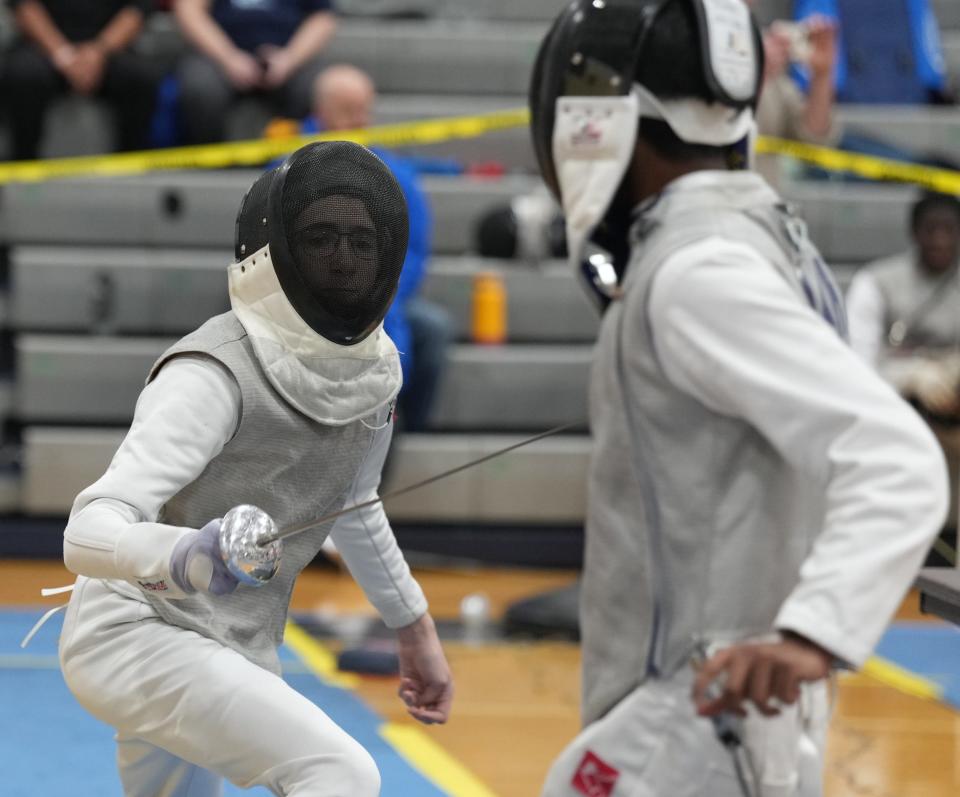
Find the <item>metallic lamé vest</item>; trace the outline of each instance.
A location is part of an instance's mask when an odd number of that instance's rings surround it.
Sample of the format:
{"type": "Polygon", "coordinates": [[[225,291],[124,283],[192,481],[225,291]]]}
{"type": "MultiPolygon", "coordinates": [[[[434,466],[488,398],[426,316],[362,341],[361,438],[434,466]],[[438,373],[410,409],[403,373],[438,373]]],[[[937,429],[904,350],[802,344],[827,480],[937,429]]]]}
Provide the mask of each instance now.
{"type": "MultiPolygon", "coordinates": [[[[170,348],[152,367],[151,380],[168,360],[182,354],[204,354],[223,364],[237,380],[242,396],[242,414],[236,434],[195,480],[170,499],[162,509],[157,522],[198,528],[240,503],[254,504],[269,513],[281,529],[340,509],[374,438],[371,427],[382,425],[391,408],[385,407],[373,417],[341,426],[323,426],[295,410],[274,390],[259,365],[245,331],[231,311],[214,318],[170,348]]],[[[266,669],[279,673],[277,649],[282,639],[292,589],[296,576],[313,559],[334,523],[330,522],[285,541],[282,563],[277,575],[265,586],[255,588],[242,585],[230,596],[198,594],[183,600],[164,600],[151,595],[145,596],[159,616],[169,623],[195,631],[231,647],[266,669]]]]}
{"type": "Polygon", "coordinates": [[[688,664],[692,653],[701,645],[770,633],[779,608],[798,580],[800,567],[822,527],[825,509],[824,487],[794,470],[751,425],[738,418],[717,414],[668,382],[655,353],[646,309],[654,277],[664,260],[679,248],[715,235],[756,249],[796,292],[798,301],[813,306],[842,333],[846,321],[836,288],[799,222],[779,206],[780,199],[757,176],[731,175],[730,185],[709,185],[663,195],[652,212],[641,216],[633,231],[633,254],[624,285],[624,299],[613,303],[603,319],[591,376],[590,416],[594,447],[589,473],[587,536],[581,610],[583,649],[583,722],[596,720],[649,677],[668,677],[688,664]]]}

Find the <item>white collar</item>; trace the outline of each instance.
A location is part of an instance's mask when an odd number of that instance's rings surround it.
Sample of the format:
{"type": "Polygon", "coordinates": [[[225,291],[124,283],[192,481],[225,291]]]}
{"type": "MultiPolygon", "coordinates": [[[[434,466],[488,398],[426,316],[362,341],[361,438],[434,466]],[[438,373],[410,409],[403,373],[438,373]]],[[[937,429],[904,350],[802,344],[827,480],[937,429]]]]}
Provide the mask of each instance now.
{"type": "Polygon", "coordinates": [[[284,293],[271,260],[268,245],[228,268],[229,289],[232,308],[249,336],[255,353],[271,384],[292,406],[320,423],[340,426],[370,414],[395,398],[401,384],[399,357],[396,348],[381,326],[362,341],[350,346],[339,345],[317,334],[298,314],[284,293]]]}

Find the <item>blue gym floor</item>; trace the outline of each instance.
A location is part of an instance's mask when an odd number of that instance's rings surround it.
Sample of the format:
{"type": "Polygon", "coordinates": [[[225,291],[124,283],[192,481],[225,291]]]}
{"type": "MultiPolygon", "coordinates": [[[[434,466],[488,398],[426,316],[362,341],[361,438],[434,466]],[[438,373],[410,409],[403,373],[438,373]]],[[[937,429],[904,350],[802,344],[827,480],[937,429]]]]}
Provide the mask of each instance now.
{"type": "MultiPolygon", "coordinates": [[[[87,715],[75,702],[65,686],[58,667],[55,644],[62,624],[61,614],[47,623],[25,651],[18,644],[43,611],[0,610],[0,770],[4,777],[3,797],[46,797],[54,795],[95,795],[99,797],[120,797],[122,793],[113,764],[114,749],[111,729],[87,715]]],[[[386,723],[349,690],[336,685],[317,671],[316,663],[303,660],[289,648],[282,649],[287,682],[316,703],[372,753],[383,775],[382,797],[461,797],[490,793],[482,787],[471,787],[456,777],[442,788],[430,779],[431,767],[423,765],[424,755],[418,759],[422,772],[389,742],[386,723]]],[[[960,708],[960,629],[936,623],[898,623],[891,627],[881,642],[867,672],[892,686],[960,708]]],[[[262,788],[245,793],[227,783],[225,795],[268,794],[262,788]]]]}
{"type": "Polygon", "coordinates": [[[883,637],[876,651],[876,657],[890,662],[907,671],[921,681],[927,683],[933,696],[941,702],[960,710],[960,628],[934,623],[918,623],[900,622],[894,624],[883,637]]]}
{"type": "MultiPolygon", "coordinates": [[[[24,651],[18,646],[21,640],[43,611],[0,611],[0,770],[3,774],[3,797],[52,797],[62,795],[121,797],[122,791],[113,765],[114,751],[111,728],[92,718],[76,703],[63,682],[56,655],[56,643],[62,623],[62,614],[50,620],[24,651]]],[[[382,797],[442,797],[451,793],[440,789],[402,757],[379,733],[385,722],[350,691],[324,682],[288,649],[282,650],[287,682],[323,708],[328,715],[370,751],[380,768],[383,782],[382,797]]],[[[242,791],[227,783],[225,795],[270,794],[264,789],[242,791]]]]}

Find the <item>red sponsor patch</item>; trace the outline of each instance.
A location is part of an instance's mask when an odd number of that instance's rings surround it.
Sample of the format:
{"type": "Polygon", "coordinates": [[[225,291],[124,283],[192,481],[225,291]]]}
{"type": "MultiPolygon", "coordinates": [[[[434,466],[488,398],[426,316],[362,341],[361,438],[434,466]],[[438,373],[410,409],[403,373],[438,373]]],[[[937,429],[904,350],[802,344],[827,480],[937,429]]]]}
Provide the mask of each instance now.
{"type": "Polygon", "coordinates": [[[138,581],[137,583],[145,590],[155,592],[159,592],[168,591],[168,586],[164,579],[156,582],[152,582],[138,581]]]}
{"type": "Polygon", "coordinates": [[[572,781],[573,788],[587,797],[609,797],[612,793],[620,774],[618,770],[606,763],[592,752],[587,751],[579,765],[572,781]]]}

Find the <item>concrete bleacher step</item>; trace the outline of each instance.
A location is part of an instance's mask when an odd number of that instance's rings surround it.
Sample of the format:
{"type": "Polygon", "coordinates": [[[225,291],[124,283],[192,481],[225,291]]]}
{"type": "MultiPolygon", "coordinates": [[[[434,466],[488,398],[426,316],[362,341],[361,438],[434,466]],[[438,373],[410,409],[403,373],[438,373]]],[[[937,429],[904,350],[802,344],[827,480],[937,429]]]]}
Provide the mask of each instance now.
{"type": "MultiPolygon", "coordinates": [[[[386,501],[387,513],[393,520],[417,522],[530,523],[578,523],[583,520],[589,437],[567,434],[544,439],[414,492],[386,501]]],[[[125,433],[124,429],[51,427],[35,426],[25,429],[23,439],[23,470],[20,498],[20,511],[30,515],[55,515],[68,513],[76,494],[102,476],[125,433]]],[[[524,438],[510,435],[408,435],[399,438],[390,481],[382,492],[403,487],[500,450],[524,438]]]]}
{"type": "MultiPolygon", "coordinates": [[[[474,137],[420,145],[406,145],[395,150],[397,153],[417,157],[448,158],[464,164],[493,163],[501,164],[506,171],[536,172],[537,166],[528,127],[522,126],[474,137]]],[[[396,94],[379,96],[374,113],[374,124],[390,124],[444,117],[468,116],[527,107],[527,101],[525,96],[477,97],[446,95],[411,95],[396,94]]]]}
{"type": "Polygon", "coordinates": [[[955,159],[960,165],[960,126],[957,121],[957,110],[950,107],[937,106],[915,107],[872,105],[843,105],[838,107],[838,117],[846,133],[867,135],[886,143],[901,147],[908,152],[920,156],[933,155],[955,159]]]}
{"type": "Polygon", "coordinates": [[[510,343],[589,343],[595,340],[599,324],[599,316],[581,288],[568,264],[561,261],[549,261],[539,264],[495,260],[469,256],[435,258],[430,262],[422,290],[423,296],[447,308],[458,340],[470,340],[474,278],[481,273],[496,273],[503,279],[507,300],[507,334],[510,343]]]}
{"type": "MultiPolygon", "coordinates": [[[[791,19],[793,15],[794,0],[763,0],[755,5],[754,12],[761,24],[767,24],[776,19],[791,19]]],[[[930,0],[941,29],[960,28],[960,4],[953,0],[930,0]]],[[[490,0],[479,4],[485,7],[490,0]]],[[[470,0],[462,0],[462,2],[470,2],[470,0]]]]}
{"type": "Polygon", "coordinates": [[[944,32],[942,38],[943,49],[948,73],[955,77],[960,75],[960,30],[955,30],[944,32]]]}
{"type": "MultiPolygon", "coordinates": [[[[258,173],[244,170],[221,173],[171,173],[119,179],[62,181],[4,190],[0,207],[0,240],[9,244],[109,245],[216,248],[228,251],[232,248],[236,207],[258,173]]],[[[917,190],[909,186],[840,183],[824,181],[788,185],[786,197],[800,203],[813,237],[829,262],[860,262],[900,250],[907,245],[906,215],[917,190]]],[[[490,179],[433,176],[422,181],[430,198],[434,216],[433,252],[437,254],[459,254],[472,250],[477,221],[487,210],[507,204],[513,196],[529,192],[538,185],[538,178],[519,176],[490,179]]]]}
{"type": "MultiPolygon", "coordinates": [[[[113,150],[112,111],[104,101],[80,96],[65,96],[53,101],[41,149],[42,155],[47,158],[99,154],[113,150]]],[[[536,164],[527,127],[517,127],[476,137],[400,147],[396,151],[414,156],[455,159],[462,164],[499,162],[507,171],[535,172],[536,164]]],[[[526,97],[517,95],[477,97],[437,94],[391,94],[378,96],[372,122],[377,125],[424,120],[438,117],[473,115],[526,107],[526,97]]],[[[260,138],[274,114],[271,108],[256,97],[241,98],[228,112],[225,124],[227,140],[260,138]]]]}
{"type": "Polygon", "coordinates": [[[260,173],[254,171],[238,170],[223,172],[171,172],[125,178],[95,178],[55,181],[26,185],[3,185],[0,206],[0,239],[9,244],[30,243],[84,245],[232,247],[236,211],[246,191],[260,173]]]}
{"type": "MultiPolygon", "coordinates": [[[[590,345],[488,347],[455,344],[449,351],[449,363],[437,400],[431,426],[440,429],[469,430],[517,430],[536,429],[586,418],[586,386],[591,353],[590,345]]],[[[16,337],[17,374],[11,415],[22,423],[128,423],[150,366],[174,339],[22,334],[16,337]]]]}
{"type": "Polygon", "coordinates": [[[13,414],[14,402],[14,386],[13,379],[8,375],[3,375],[0,379],[0,424],[2,424],[13,414]]]}
{"type": "Polygon", "coordinates": [[[97,336],[18,335],[14,342],[17,365],[12,414],[19,421],[126,423],[130,421],[135,403],[150,367],[155,360],[176,338],[121,338],[97,336]]]}
{"type": "MultiPolygon", "coordinates": [[[[212,248],[232,250],[236,213],[243,195],[260,173],[251,169],[222,172],[172,172],[126,178],[66,180],[25,186],[5,186],[0,194],[0,243],[17,244],[103,245],[212,248]]],[[[422,185],[430,198],[434,216],[433,251],[440,253],[462,253],[470,248],[477,219],[490,208],[508,203],[513,196],[531,191],[538,183],[534,177],[512,176],[495,179],[438,176],[424,178],[422,185]]]]}
{"type": "Polygon", "coordinates": [[[788,200],[798,205],[807,224],[812,240],[820,249],[828,263],[858,263],[890,255],[909,248],[908,223],[909,208],[917,195],[916,187],[899,185],[849,184],[813,181],[791,185],[785,193],[788,200]]]}
{"type": "Polygon", "coordinates": [[[232,259],[230,250],[109,247],[69,247],[21,246],[10,252],[9,324],[14,330],[174,335],[180,335],[195,328],[208,318],[228,309],[226,266],[232,259]]]}
{"type": "Polygon", "coordinates": [[[567,0],[485,0],[442,0],[436,3],[434,14],[438,17],[463,18],[510,21],[551,21],[567,4],[567,0]]]}
{"type": "MultiPolygon", "coordinates": [[[[212,250],[172,250],[117,247],[23,247],[12,250],[9,325],[19,331],[177,335],[186,333],[229,307],[225,269],[231,253],[212,250]]],[[[422,294],[448,309],[458,340],[470,338],[472,294],[476,274],[494,272],[503,278],[507,297],[508,334],[510,342],[588,342],[594,339],[598,323],[597,316],[565,263],[554,261],[536,265],[466,256],[433,258],[429,263],[422,294]]]]}
{"type": "Polygon", "coordinates": [[[474,94],[521,94],[526,92],[537,50],[547,28],[546,21],[500,23],[465,20],[388,21],[351,19],[344,21],[324,53],[330,60],[352,63],[368,72],[381,92],[404,92],[474,94]]]}
{"type": "Polygon", "coordinates": [[[946,31],[960,29],[960,4],[954,0],[932,0],[935,14],[941,30],[946,31]]]}
{"type": "Polygon", "coordinates": [[[438,254],[459,254],[475,250],[475,231],[479,218],[489,210],[508,204],[513,197],[531,192],[540,185],[539,177],[509,176],[501,179],[452,178],[436,177],[423,179],[423,185],[430,197],[433,216],[433,253],[438,254]]]}

